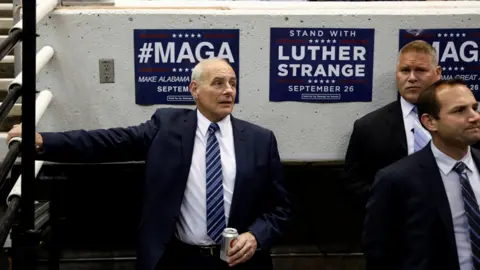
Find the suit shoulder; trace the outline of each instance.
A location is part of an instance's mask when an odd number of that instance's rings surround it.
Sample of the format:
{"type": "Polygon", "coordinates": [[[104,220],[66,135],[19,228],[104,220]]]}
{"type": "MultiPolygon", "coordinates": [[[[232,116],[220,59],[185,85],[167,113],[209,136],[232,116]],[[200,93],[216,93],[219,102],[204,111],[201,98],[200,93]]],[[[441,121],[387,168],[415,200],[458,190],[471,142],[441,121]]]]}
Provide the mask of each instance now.
{"type": "Polygon", "coordinates": [[[159,108],[155,111],[154,115],[163,116],[175,116],[179,115],[179,116],[188,114],[188,113],[192,111],[191,109],[173,108],[167,107],[169,108],[159,108]]]}
{"type": "Polygon", "coordinates": [[[235,122],[238,122],[235,124],[238,124],[244,126],[244,127],[249,129],[249,130],[259,134],[266,135],[274,134],[273,133],[273,131],[269,129],[253,123],[243,120],[236,118],[235,117],[235,122]]]}
{"type": "Polygon", "coordinates": [[[382,121],[385,117],[385,115],[391,111],[397,106],[398,106],[397,101],[394,101],[382,107],[367,114],[355,121],[357,125],[364,126],[377,125],[379,121],[382,121]]]}
{"type": "Polygon", "coordinates": [[[426,157],[424,151],[422,150],[407,156],[401,159],[396,161],[380,170],[379,173],[395,178],[410,178],[417,172],[418,164],[424,161],[426,157]]]}
{"type": "Polygon", "coordinates": [[[191,109],[171,108],[158,108],[152,116],[152,118],[155,118],[159,120],[174,121],[175,121],[191,112],[192,111],[191,109]]]}

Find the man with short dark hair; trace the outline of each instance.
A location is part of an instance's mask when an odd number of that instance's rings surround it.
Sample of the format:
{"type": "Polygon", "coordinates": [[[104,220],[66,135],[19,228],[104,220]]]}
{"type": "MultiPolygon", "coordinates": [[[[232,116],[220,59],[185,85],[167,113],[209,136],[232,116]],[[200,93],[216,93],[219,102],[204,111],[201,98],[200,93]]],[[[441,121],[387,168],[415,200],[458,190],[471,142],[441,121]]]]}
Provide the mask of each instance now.
{"type": "MultiPolygon", "coordinates": [[[[198,109],[158,109],[149,121],[137,126],[88,131],[83,130],[36,134],[36,143],[39,150],[38,159],[62,162],[106,162],[140,160],[146,160],[146,179],[144,187],[144,199],[139,231],[138,270],[223,270],[234,266],[240,270],[267,270],[273,268],[269,251],[284,233],[291,216],[291,207],[285,185],[276,139],[272,131],[231,116],[236,95],[237,77],[231,66],[225,60],[213,58],[202,61],[193,69],[190,90],[198,109]],[[226,262],[220,259],[219,255],[222,232],[228,226],[238,230],[239,236],[233,243],[226,262]]],[[[21,137],[21,126],[16,126],[8,133],[7,142],[13,137],[21,137]]]]}
{"type": "Polygon", "coordinates": [[[403,269],[430,270],[444,269],[453,270],[463,270],[480,269],[480,213],[478,198],[480,198],[480,151],[469,146],[480,140],[480,115],[478,111],[478,103],[467,85],[460,80],[440,80],[421,93],[417,101],[417,105],[421,122],[431,135],[431,141],[419,151],[379,171],[371,190],[371,196],[367,204],[363,240],[367,266],[366,270],[403,269]]]}

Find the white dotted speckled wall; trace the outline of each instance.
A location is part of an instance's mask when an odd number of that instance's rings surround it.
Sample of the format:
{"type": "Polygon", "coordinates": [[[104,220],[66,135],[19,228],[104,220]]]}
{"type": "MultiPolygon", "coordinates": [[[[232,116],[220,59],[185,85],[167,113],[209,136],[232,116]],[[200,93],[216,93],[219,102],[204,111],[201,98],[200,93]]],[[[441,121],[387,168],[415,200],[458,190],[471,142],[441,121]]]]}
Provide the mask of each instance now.
{"type": "Polygon", "coordinates": [[[37,81],[37,89],[51,89],[54,96],[51,104],[38,127],[40,131],[60,131],[72,129],[91,129],[135,125],[148,119],[158,106],[139,106],[135,104],[133,29],[218,28],[240,29],[240,100],[234,111],[234,116],[256,123],[274,131],[277,137],[282,159],[286,161],[326,161],[343,159],[353,123],[359,117],[396,99],[395,77],[396,53],[398,49],[398,29],[403,28],[467,28],[478,27],[480,20],[480,9],[475,5],[468,6],[464,3],[447,7],[433,2],[426,8],[425,2],[413,8],[411,2],[403,2],[405,6],[379,4],[348,6],[344,3],[337,5],[326,3],[306,6],[301,10],[290,9],[284,10],[239,9],[231,10],[184,10],[149,8],[136,9],[124,8],[59,8],[38,25],[38,48],[47,44],[55,48],[55,56],[39,75],[37,81]],[[373,102],[325,104],[291,102],[269,103],[269,42],[270,27],[375,28],[373,102]],[[115,84],[99,84],[98,63],[99,58],[113,58],[115,62],[115,84]]]}

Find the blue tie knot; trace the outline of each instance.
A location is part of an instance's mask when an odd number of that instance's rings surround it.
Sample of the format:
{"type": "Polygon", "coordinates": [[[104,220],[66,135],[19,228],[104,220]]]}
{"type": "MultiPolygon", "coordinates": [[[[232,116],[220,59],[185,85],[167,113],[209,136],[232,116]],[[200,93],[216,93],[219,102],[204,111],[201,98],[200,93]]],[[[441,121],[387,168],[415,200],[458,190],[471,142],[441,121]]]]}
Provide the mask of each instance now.
{"type": "Polygon", "coordinates": [[[458,162],[458,164],[457,162],[453,168],[453,170],[459,174],[461,174],[465,171],[466,167],[466,165],[462,162],[458,162]]]}
{"type": "Polygon", "coordinates": [[[213,134],[220,129],[217,123],[211,123],[208,130],[209,130],[210,133],[213,134]]]}
{"type": "Polygon", "coordinates": [[[417,114],[418,114],[418,110],[417,106],[414,106],[412,110],[413,111],[417,114]]]}

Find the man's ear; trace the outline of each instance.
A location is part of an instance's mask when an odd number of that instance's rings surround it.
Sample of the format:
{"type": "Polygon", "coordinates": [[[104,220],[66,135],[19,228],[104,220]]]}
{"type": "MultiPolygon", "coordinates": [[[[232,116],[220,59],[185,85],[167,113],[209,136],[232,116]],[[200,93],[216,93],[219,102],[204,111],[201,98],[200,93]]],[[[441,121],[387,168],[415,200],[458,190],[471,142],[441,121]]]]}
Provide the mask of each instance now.
{"type": "Polygon", "coordinates": [[[190,92],[194,99],[196,100],[198,96],[198,85],[197,81],[193,80],[192,80],[189,85],[190,92]]]}
{"type": "Polygon", "coordinates": [[[439,66],[436,67],[436,71],[437,79],[440,80],[441,78],[442,72],[442,68],[439,66]]]}
{"type": "Polygon", "coordinates": [[[436,119],[432,116],[428,114],[424,113],[420,118],[421,122],[426,129],[430,132],[434,132],[437,131],[438,127],[437,126],[437,119],[436,119]]]}

